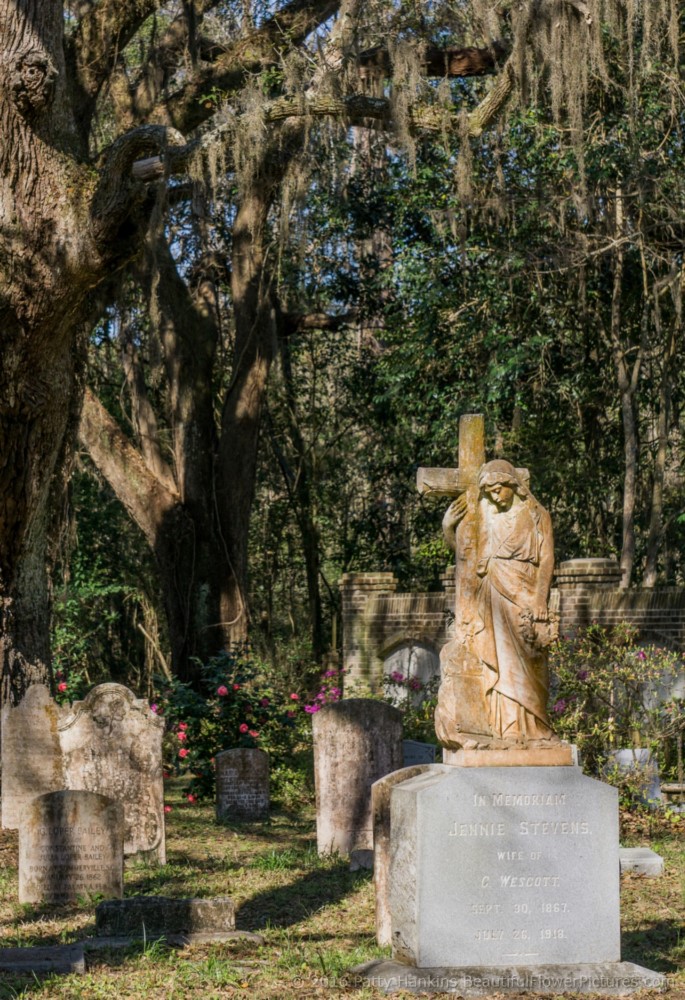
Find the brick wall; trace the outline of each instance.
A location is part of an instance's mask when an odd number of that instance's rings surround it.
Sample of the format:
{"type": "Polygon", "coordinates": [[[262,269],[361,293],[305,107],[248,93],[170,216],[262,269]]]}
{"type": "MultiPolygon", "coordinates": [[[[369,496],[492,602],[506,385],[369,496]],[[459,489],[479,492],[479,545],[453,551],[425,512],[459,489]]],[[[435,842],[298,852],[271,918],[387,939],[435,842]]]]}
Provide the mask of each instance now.
{"type": "Polygon", "coordinates": [[[392,573],[366,574],[362,573],[346,574],[341,579],[343,634],[343,665],[347,672],[348,687],[352,689],[359,684],[369,685],[374,692],[382,685],[384,660],[397,646],[408,641],[425,644],[438,652],[447,640],[453,615],[454,597],[454,576],[452,571],[443,577],[443,590],[430,593],[396,593],[397,581],[392,573]]]}
{"type": "MultiPolygon", "coordinates": [[[[341,578],[343,633],[343,665],[346,669],[350,690],[362,684],[377,692],[382,684],[384,659],[398,646],[407,642],[423,643],[438,652],[449,637],[454,607],[454,569],[443,575],[443,590],[430,593],[397,593],[397,581],[392,573],[350,573],[341,578]]],[[[563,635],[595,621],[609,626],[626,620],[637,625],[643,640],[685,650],[685,589],[621,590],[618,586],[621,574],[617,561],[609,559],[582,559],[564,562],[559,565],[550,604],[560,615],[560,629],[563,635]]]]}

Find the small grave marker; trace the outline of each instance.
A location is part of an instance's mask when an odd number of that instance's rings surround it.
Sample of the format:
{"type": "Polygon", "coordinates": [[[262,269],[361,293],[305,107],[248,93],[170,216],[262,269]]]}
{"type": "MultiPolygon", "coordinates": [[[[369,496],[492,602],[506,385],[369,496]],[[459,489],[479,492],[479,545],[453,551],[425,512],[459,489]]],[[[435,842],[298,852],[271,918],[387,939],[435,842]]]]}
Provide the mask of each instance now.
{"type": "Polygon", "coordinates": [[[269,794],[269,757],[265,751],[255,748],[234,748],[222,752],[216,755],[216,819],[259,820],[268,818],[270,801],[269,794]]]}

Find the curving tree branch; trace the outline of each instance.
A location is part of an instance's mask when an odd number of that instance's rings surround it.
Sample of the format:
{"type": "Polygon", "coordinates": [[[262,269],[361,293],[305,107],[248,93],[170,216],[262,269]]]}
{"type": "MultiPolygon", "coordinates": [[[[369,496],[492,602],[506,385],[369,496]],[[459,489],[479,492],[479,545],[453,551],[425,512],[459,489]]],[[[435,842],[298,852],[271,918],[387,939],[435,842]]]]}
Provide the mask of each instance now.
{"type": "Polygon", "coordinates": [[[283,51],[299,45],[318,27],[331,17],[338,9],[341,0],[292,0],[252,33],[236,40],[221,53],[216,50],[212,51],[213,61],[200,63],[185,86],[169,97],[163,96],[160,79],[157,85],[150,79],[142,79],[131,98],[136,115],[174,126],[184,132],[191,131],[215,114],[216,106],[212,101],[202,101],[202,97],[213,91],[229,94],[242,86],[248,73],[257,73],[268,67],[278,64],[283,51]]]}
{"type": "Polygon", "coordinates": [[[92,199],[91,212],[96,240],[101,243],[115,236],[131,214],[133,207],[147,196],[147,192],[132,172],[133,163],[153,153],[162,154],[173,145],[186,149],[185,138],[175,130],[159,125],[144,125],[121,136],[104,151],[100,159],[100,172],[99,181],[92,199]]]}

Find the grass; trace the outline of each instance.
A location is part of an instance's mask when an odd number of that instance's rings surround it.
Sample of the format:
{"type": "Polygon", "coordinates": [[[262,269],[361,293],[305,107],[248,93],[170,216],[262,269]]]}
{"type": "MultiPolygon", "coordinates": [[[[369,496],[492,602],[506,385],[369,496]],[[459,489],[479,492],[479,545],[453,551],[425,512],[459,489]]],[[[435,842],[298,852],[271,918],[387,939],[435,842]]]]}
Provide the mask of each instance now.
{"type": "MultiPolygon", "coordinates": [[[[124,949],[89,953],[85,976],[20,977],[0,973],[0,1000],[22,997],[91,1000],[103,998],[157,1000],[248,998],[259,1000],[294,997],[298,1000],[341,996],[363,1000],[384,996],[380,991],[355,984],[348,971],[357,964],[387,954],[375,945],[373,888],[368,871],[350,872],[347,862],[339,857],[318,858],[315,846],[314,816],[309,806],[300,817],[277,812],[268,823],[216,825],[211,805],[186,805],[171,782],[172,811],[167,818],[167,865],[162,868],[133,863],[125,873],[125,895],[213,896],[230,895],[237,905],[237,928],[263,934],[262,946],[242,941],[174,949],[160,943],[141,942],[124,949]]],[[[669,974],[671,1000],[685,1000],[685,936],[683,932],[685,856],[681,835],[659,830],[650,844],[666,858],[666,874],[658,880],[631,875],[622,877],[623,958],[669,974]]],[[[94,900],[58,908],[17,904],[17,836],[4,830],[0,834],[0,946],[66,944],[94,934],[94,900]]],[[[632,841],[647,845],[644,835],[632,841]]]]}

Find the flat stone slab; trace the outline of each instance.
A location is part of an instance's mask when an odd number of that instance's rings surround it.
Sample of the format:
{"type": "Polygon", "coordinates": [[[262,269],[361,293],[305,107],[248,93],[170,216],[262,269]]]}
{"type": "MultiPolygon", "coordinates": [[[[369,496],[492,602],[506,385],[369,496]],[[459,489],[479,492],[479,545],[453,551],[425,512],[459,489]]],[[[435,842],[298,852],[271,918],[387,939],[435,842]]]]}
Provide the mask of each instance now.
{"type": "Polygon", "coordinates": [[[666,990],[668,981],[665,976],[628,962],[590,964],[455,968],[415,968],[390,959],[378,959],[354,968],[352,974],[358,976],[363,983],[389,994],[402,991],[413,993],[454,993],[468,999],[496,994],[518,994],[524,991],[544,994],[575,993],[588,993],[612,996],[622,996],[646,989],[666,990]]]}
{"type": "Polygon", "coordinates": [[[664,859],[650,848],[619,848],[619,855],[620,869],[621,873],[632,872],[650,877],[657,877],[662,875],[664,871],[664,859]]]}
{"type": "Polygon", "coordinates": [[[20,947],[0,948],[0,970],[5,972],[34,974],[47,974],[54,973],[67,974],[71,973],[84,974],[85,970],[84,949],[81,943],[71,945],[36,947],[20,947]]]}
{"type": "Polygon", "coordinates": [[[235,930],[235,905],[231,897],[199,898],[172,898],[160,896],[141,896],[128,898],[102,901],[96,908],[96,933],[98,937],[119,938],[142,938],[196,935],[200,934],[219,935],[232,934],[235,930]]]}
{"type": "Polygon", "coordinates": [[[144,940],[147,944],[152,941],[165,941],[169,946],[181,947],[212,943],[227,943],[233,941],[247,942],[258,946],[264,943],[263,935],[245,931],[235,930],[221,932],[175,933],[153,934],[145,937],[139,936],[106,936],[86,939],[82,944],[84,950],[88,952],[110,949],[125,949],[144,940]]]}

